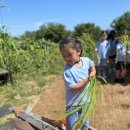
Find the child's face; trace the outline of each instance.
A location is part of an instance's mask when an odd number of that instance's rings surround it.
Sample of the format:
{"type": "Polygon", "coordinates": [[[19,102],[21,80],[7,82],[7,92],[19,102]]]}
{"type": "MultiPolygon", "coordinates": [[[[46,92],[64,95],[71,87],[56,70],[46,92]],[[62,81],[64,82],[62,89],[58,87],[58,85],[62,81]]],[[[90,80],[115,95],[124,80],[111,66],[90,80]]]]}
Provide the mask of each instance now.
{"type": "Polygon", "coordinates": [[[103,41],[107,39],[107,34],[103,34],[102,33],[101,38],[103,41]]]}
{"type": "Polygon", "coordinates": [[[63,49],[62,47],[61,50],[61,54],[64,60],[67,64],[72,65],[76,62],[79,61],[81,50],[78,50],[78,51],[74,49],[68,45],[64,45],[63,49]]]}

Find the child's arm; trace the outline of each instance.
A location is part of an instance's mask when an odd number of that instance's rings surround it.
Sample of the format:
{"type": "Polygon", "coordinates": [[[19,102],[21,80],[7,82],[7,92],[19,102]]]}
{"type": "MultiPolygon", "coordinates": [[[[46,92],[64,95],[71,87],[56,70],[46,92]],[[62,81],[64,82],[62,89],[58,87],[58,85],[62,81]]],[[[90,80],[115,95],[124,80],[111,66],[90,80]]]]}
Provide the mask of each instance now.
{"type": "Polygon", "coordinates": [[[74,90],[74,92],[86,86],[89,81],[90,78],[95,76],[96,74],[96,72],[95,65],[91,67],[89,71],[90,71],[90,75],[87,79],[80,82],[75,85],[72,89],[73,92],[74,90]]]}
{"type": "Polygon", "coordinates": [[[73,92],[75,92],[80,89],[86,86],[89,81],[90,77],[87,78],[87,79],[80,82],[75,85],[72,89],[73,92]]]}

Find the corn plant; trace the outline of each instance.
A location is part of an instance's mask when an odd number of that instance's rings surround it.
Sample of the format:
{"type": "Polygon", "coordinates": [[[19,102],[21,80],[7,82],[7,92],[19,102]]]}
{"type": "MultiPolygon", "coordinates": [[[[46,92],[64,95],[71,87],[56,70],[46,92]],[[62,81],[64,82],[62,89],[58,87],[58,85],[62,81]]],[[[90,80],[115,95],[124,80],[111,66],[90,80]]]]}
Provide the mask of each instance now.
{"type": "Polygon", "coordinates": [[[31,71],[32,68],[34,68],[39,71],[44,71],[44,73],[53,72],[60,71],[62,69],[59,67],[57,67],[61,69],[60,70],[56,69],[53,69],[53,71],[52,70],[52,66],[55,67],[59,66],[61,64],[57,65],[55,64],[57,60],[58,61],[61,63],[62,63],[62,61],[59,55],[58,45],[55,43],[49,41],[43,40],[45,39],[35,41],[28,38],[22,39],[23,40],[19,39],[21,41],[21,45],[18,45],[18,40],[16,40],[6,31],[9,29],[5,29],[4,33],[2,29],[0,32],[0,68],[7,69],[8,69],[14,72],[14,73],[21,72],[31,71]],[[59,60],[60,58],[60,62],[59,60]]]}
{"type": "MultiPolygon", "coordinates": [[[[17,38],[17,39],[12,37],[5,29],[5,31],[1,30],[0,31],[0,68],[5,69],[11,70],[13,75],[14,83],[12,87],[9,86],[3,87],[0,90],[0,94],[7,100],[3,103],[7,104],[18,105],[22,105],[28,102],[29,101],[28,96],[40,94],[42,92],[43,88],[48,81],[46,80],[46,76],[53,74],[59,73],[62,70],[64,63],[61,56],[59,54],[59,49],[58,44],[49,41],[43,40],[45,39],[36,40],[27,38],[27,37],[23,39],[17,38]],[[33,82],[37,84],[34,88],[33,85],[26,85],[26,84],[31,81],[35,81],[33,82]],[[17,97],[18,94],[21,98],[18,100],[14,98],[17,97]],[[32,86],[31,90],[30,86],[32,86]]],[[[49,80],[49,82],[51,82],[51,80],[49,80]]]]}
{"type": "Polygon", "coordinates": [[[95,52],[95,41],[92,36],[86,33],[83,33],[81,37],[79,39],[80,43],[81,42],[83,49],[83,55],[86,56],[87,56],[91,59],[93,59],[96,63],[97,59],[97,56],[95,52]]]}
{"type": "MultiPolygon", "coordinates": [[[[129,37],[127,33],[125,31],[125,34],[123,34],[119,37],[115,38],[121,41],[125,46],[126,50],[126,54],[124,64],[125,62],[125,72],[126,72],[127,58],[127,52],[129,48],[130,44],[129,37]]],[[[123,66],[122,67],[123,69],[123,66]]]]}

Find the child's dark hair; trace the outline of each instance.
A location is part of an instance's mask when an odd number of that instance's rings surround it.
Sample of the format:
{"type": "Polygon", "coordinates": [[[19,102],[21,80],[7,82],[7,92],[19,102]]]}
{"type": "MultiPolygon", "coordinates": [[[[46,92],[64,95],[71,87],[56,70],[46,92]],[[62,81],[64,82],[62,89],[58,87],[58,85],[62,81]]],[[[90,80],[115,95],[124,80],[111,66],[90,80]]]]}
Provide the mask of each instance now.
{"type": "Polygon", "coordinates": [[[64,39],[59,42],[59,48],[60,50],[65,47],[63,46],[69,44],[70,44],[72,48],[78,51],[79,50],[81,50],[81,52],[80,57],[82,55],[82,46],[80,42],[80,41],[75,38],[69,37],[68,37],[64,39]]]}
{"type": "Polygon", "coordinates": [[[103,32],[102,30],[100,34],[101,36],[105,34],[108,35],[108,32],[105,30],[103,30],[103,32]]]}
{"type": "Polygon", "coordinates": [[[110,39],[114,40],[116,34],[115,30],[111,30],[109,33],[108,37],[108,41],[110,39]]]}

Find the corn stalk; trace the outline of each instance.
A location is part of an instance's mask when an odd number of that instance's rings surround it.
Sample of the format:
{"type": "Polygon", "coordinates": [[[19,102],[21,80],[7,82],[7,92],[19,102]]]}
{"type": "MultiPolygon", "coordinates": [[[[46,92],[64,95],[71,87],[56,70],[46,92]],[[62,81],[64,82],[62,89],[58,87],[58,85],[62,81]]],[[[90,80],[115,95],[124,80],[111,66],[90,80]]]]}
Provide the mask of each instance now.
{"type": "Polygon", "coordinates": [[[127,56],[127,52],[129,47],[130,42],[129,44],[129,37],[127,33],[126,32],[125,30],[125,34],[121,35],[121,37],[119,37],[115,38],[123,42],[125,46],[126,50],[125,63],[124,61],[125,65],[125,72],[126,72],[127,58],[128,54],[127,56]]]}
{"type": "Polygon", "coordinates": [[[80,43],[81,42],[83,49],[83,55],[90,57],[90,59],[92,59],[96,62],[98,58],[95,52],[95,41],[92,36],[86,33],[83,33],[81,37],[79,39],[80,43]]]}

